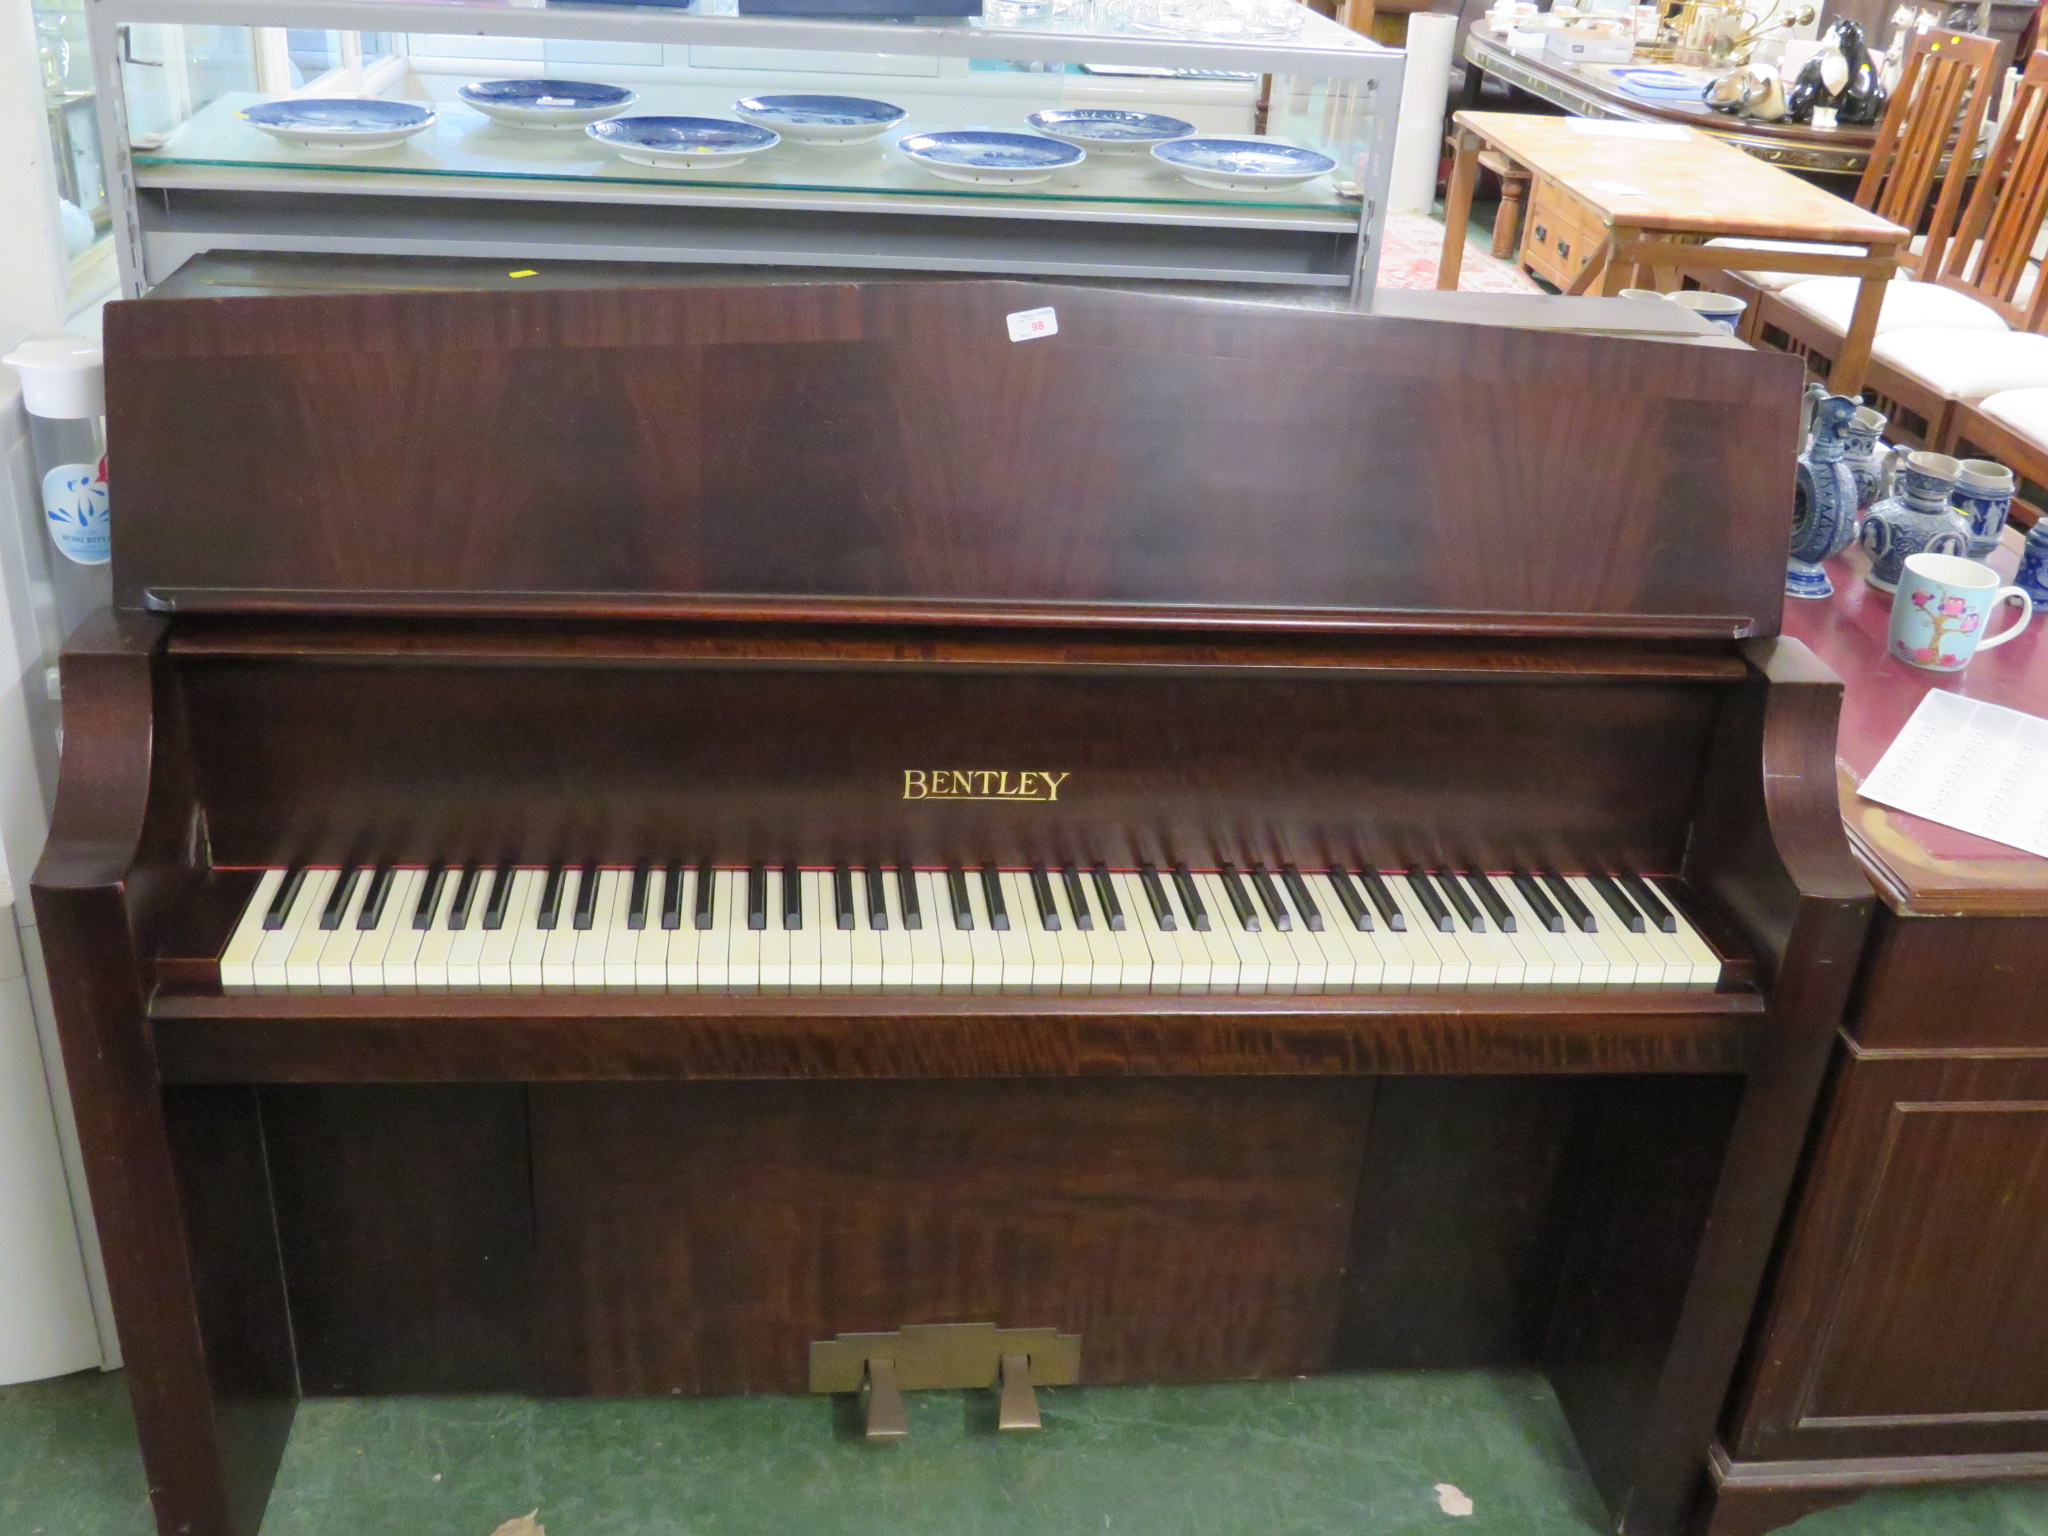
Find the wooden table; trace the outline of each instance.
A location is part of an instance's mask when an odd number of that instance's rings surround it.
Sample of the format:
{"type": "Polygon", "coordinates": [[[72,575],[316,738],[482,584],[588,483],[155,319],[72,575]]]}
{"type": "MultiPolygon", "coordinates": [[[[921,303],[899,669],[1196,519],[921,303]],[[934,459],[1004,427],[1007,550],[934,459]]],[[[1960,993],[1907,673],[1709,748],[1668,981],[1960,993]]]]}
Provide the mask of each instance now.
{"type": "MultiPolygon", "coordinates": [[[[1829,564],[1837,595],[1823,602],[1787,600],[1784,625],[1844,679],[1837,752],[1842,811],[1853,849],[1881,897],[1810,1160],[1795,1198],[1752,1357],[1713,1453],[1709,1536],[1756,1536],[1875,1486],[2048,1475],[2048,1324],[2039,1301],[2048,1291],[2048,860],[1872,803],[1856,792],[1924,695],[1934,687],[2035,713],[2048,709],[2048,623],[1979,658],[1953,678],[1914,669],[1884,654],[1890,598],[1863,583],[1864,558],[1855,550],[1829,564]]],[[[2011,536],[1992,564],[2009,580],[2018,550],[2011,536]]]]}
{"type": "Polygon", "coordinates": [[[1862,284],[1831,386],[1853,396],[1861,389],[1883,296],[1911,232],[1689,127],[1459,110],[1453,117],[1456,154],[1447,198],[1446,229],[1437,287],[1454,290],[1458,285],[1479,152],[1490,147],[1530,173],[1534,183],[1526,220],[1536,221],[1546,202],[1572,223],[1575,238],[1600,241],[1598,250],[1565,291],[1613,294],[1627,287],[1670,287],[1682,271],[1772,270],[1859,277],[1862,284]],[[1704,244],[1719,236],[1839,245],[1836,251],[1792,252],[1704,244]]]}
{"type": "Polygon", "coordinates": [[[1685,107],[1635,96],[1620,87],[1612,71],[1630,66],[1565,63],[1513,51],[1478,25],[1468,31],[1461,50],[1467,66],[1462,106],[1477,109],[1481,79],[1488,75],[1576,116],[1648,122],[1671,122],[1695,127],[1758,158],[1786,168],[1853,178],[1860,175],[1876,142],[1876,126],[1844,126],[1828,129],[1786,122],[1768,123],[1715,112],[1703,105],[1685,107]]]}

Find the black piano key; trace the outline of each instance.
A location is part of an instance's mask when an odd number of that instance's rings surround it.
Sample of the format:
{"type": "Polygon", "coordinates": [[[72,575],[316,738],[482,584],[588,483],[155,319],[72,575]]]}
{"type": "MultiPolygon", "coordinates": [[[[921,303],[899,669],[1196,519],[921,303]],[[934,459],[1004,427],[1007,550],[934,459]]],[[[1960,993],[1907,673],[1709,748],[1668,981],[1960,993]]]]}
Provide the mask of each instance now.
{"type": "Polygon", "coordinates": [[[627,916],[628,929],[645,930],[648,912],[652,871],[648,861],[637,861],[633,869],[627,916]]]}
{"type": "Polygon", "coordinates": [[[481,873],[481,866],[465,866],[459,879],[450,910],[448,925],[449,930],[459,931],[466,927],[481,873]]]}
{"type": "Polygon", "coordinates": [[[909,866],[899,866],[896,871],[898,879],[899,901],[906,930],[921,930],[923,926],[922,915],[914,869],[909,866]]]}
{"type": "Polygon", "coordinates": [[[1597,932],[1597,924],[1594,914],[1584,904],[1558,871],[1549,870],[1541,872],[1541,879],[1571,922],[1584,932],[1597,932]]]}
{"type": "Polygon", "coordinates": [[[1368,864],[1357,872],[1358,881],[1389,931],[1406,932],[1405,915],[1398,906],[1380,873],[1368,864]]]}
{"type": "Polygon", "coordinates": [[[959,865],[947,867],[946,876],[949,900],[955,928],[960,931],[971,931],[975,927],[964,869],[959,865]]]}
{"type": "Polygon", "coordinates": [[[1466,872],[1464,878],[1499,930],[1504,933],[1512,933],[1518,930],[1513,912],[1493,885],[1491,877],[1482,871],[1472,870],[1466,872]]]}
{"type": "Polygon", "coordinates": [[[870,865],[864,869],[866,895],[870,930],[885,931],[889,926],[884,872],[880,866],[870,865]]]}
{"type": "Polygon", "coordinates": [[[671,860],[665,867],[661,916],[661,925],[664,930],[680,930],[681,924],[684,878],[684,866],[680,860],[671,860]]]}
{"type": "Polygon", "coordinates": [[[1062,878],[1067,894],[1069,908],[1077,930],[1092,931],[1094,927],[1094,918],[1078,868],[1072,862],[1062,866],[1062,878]]]}
{"type": "Polygon", "coordinates": [[[500,931],[507,915],[516,871],[514,864],[508,860],[497,865],[493,873],[492,884],[486,902],[482,923],[483,928],[488,931],[500,931]]]}
{"type": "Polygon", "coordinates": [[[1677,927],[1676,917],[1668,904],[1642,876],[1634,873],[1622,873],[1615,877],[1645,915],[1662,932],[1675,934],[1677,927]]]}
{"type": "Polygon", "coordinates": [[[1264,864],[1255,864],[1249,872],[1252,884],[1268,917],[1276,931],[1292,931],[1293,917],[1264,864]]]}
{"type": "Polygon", "coordinates": [[[379,864],[376,868],[355,925],[359,931],[372,931],[378,927],[396,873],[390,864],[379,864]]]}
{"type": "Polygon", "coordinates": [[[1644,916],[1609,876],[1602,873],[1589,871],[1587,878],[1606,904],[1629,932],[1645,932],[1644,916]]]}
{"type": "Polygon", "coordinates": [[[1184,862],[1177,862],[1171,869],[1172,878],[1191,928],[1195,931],[1207,932],[1211,930],[1211,917],[1184,862]]]}
{"type": "MultiPolygon", "coordinates": [[[[1219,875],[1232,910],[1241,928],[1249,932],[1261,932],[1261,922],[1234,865],[1226,860],[1219,866],[1219,875]]],[[[1181,887],[1184,897],[1192,885],[1191,879],[1189,885],[1181,887]]],[[[1179,885],[1179,868],[1176,866],[1176,884],[1179,885]]]]}
{"type": "Polygon", "coordinates": [[[1157,926],[1164,931],[1174,931],[1177,927],[1177,921],[1155,866],[1148,862],[1140,865],[1141,886],[1153,913],[1157,926]]]}
{"type": "Polygon", "coordinates": [[[1341,865],[1333,864],[1326,870],[1326,875],[1347,916],[1356,931],[1371,931],[1373,924],[1367,908],[1348,874],[1341,865]]]}
{"type": "Polygon", "coordinates": [[[410,924],[416,930],[426,930],[430,928],[433,917],[437,911],[446,873],[444,866],[437,862],[428,867],[410,924]]]}
{"type": "Polygon", "coordinates": [[[694,928],[700,931],[711,930],[715,921],[715,867],[707,860],[697,867],[692,919],[694,928]]]}
{"type": "Polygon", "coordinates": [[[800,869],[796,864],[788,864],[781,868],[781,884],[782,900],[781,923],[785,930],[800,930],[803,925],[803,908],[800,869]]]}
{"type": "Polygon", "coordinates": [[[1324,919],[1319,905],[1314,898],[1296,865],[1289,863],[1281,867],[1281,878],[1296,911],[1309,931],[1316,932],[1324,931],[1324,919]]]}
{"type": "Polygon", "coordinates": [[[1110,878],[1106,865],[1098,863],[1090,870],[1107,926],[1111,931],[1124,931],[1126,927],[1126,918],[1114,885],[1110,878]]]}
{"type": "Polygon", "coordinates": [[[1034,864],[1030,871],[1029,880],[1042,931],[1060,931],[1062,924],[1047,871],[1043,864],[1034,864]]]}
{"type": "Polygon", "coordinates": [[[1564,919],[1530,871],[1518,869],[1511,872],[1511,878],[1537,918],[1549,932],[1560,932],[1564,931],[1564,919]]]}
{"type": "Polygon", "coordinates": [[[993,865],[985,865],[981,867],[980,876],[991,928],[998,931],[1008,931],[1011,925],[997,867],[993,865]]]}
{"type": "Polygon", "coordinates": [[[1406,872],[1404,878],[1423,908],[1428,918],[1440,932],[1455,932],[1452,916],[1427,875],[1419,866],[1411,866],[1406,872]]]}
{"type": "Polygon", "coordinates": [[[540,903],[536,918],[536,928],[543,930],[554,930],[557,926],[561,902],[564,872],[564,865],[552,862],[546,869],[540,903]]]}
{"type": "Polygon", "coordinates": [[[836,926],[839,930],[850,931],[856,928],[856,915],[853,888],[852,872],[849,866],[841,864],[834,867],[833,875],[833,894],[836,926]]]}
{"type": "Polygon", "coordinates": [[[264,930],[271,931],[281,930],[287,920],[304,883],[306,868],[302,865],[294,865],[289,868],[274,894],[263,921],[264,930]]]}
{"type": "Polygon", "coordinates": [[[573,927],[581,932],[593,928],[596,909],[596,900],[601,868],[592,861],[581,868],[573,916],[573,927]]]}
{"type": "Polygon", "coordinates": [[[747,876],[747,925],[750,930],[765,930],[767,903],[765,865],[755,864],[748,867],[747,876]]]}
{"type": "Polygon", "coordinates": [[[345,914],[352,894],[361,874],[360,866],[351,864],[343,866],[332,888],[319,920],[321,930],[330,931],[338,929],[345,914]]]}
{"type": "Polygon", "coordinates": [[[1434,882],[1470,932],[1485,932],[1485,919],[1456,874],[1448,870],[1432,871],[1434,882]]]}

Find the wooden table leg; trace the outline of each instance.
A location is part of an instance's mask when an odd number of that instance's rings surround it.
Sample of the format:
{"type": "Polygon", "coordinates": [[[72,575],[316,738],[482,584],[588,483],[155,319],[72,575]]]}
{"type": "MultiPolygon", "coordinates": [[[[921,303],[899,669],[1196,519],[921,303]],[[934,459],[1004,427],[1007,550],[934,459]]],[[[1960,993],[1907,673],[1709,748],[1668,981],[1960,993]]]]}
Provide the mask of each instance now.
{"type": "Polygon", "coordinates": [[[1607,258],[1597,286],[1591,291],[1603,296],[1616,296],[1625,288],[1643,286],[1646,269],[1640,264],[1641,246],[1634,233],[1617,226],[1611,226],[1605,248],[1607,258]]]}
{"type": "Polygon", "coordinates": [[[1829,375],[1828,387],[1836,394],[1860,397],[1887,285],[1892,274],[1888,271],[1882,274],[1865,273],[1861,278],[1856,301],[1840,353],[1829,375]]]}
{"type": "Polygon", "coordinates": [[[1458,129],[1455,153],[1446,200],[1445,231],[1436,286],[1438,290],[1454,290],[1458,288],[1481,141],[1479,137],[1468,130],[1458,129]]]}
{"type": "Polygon", "coordinates": [[[1564,291],[1567,296],[1580,296],[1592,291],[1597,280],[1602,278],[1609,268],[1614,248],[1614,242],[1610,236],[1598,249],[1583,268],[1577,273],[1564,291]]]}

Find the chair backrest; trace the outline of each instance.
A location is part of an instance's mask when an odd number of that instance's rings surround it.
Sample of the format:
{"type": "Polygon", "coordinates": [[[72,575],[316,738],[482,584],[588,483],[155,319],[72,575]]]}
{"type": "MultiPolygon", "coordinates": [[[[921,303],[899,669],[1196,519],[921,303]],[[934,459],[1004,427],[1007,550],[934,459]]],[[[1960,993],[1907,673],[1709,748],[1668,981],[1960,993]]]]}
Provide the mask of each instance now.
{"type": "Polygon", "coordinates": [[[1947,243],[1934,281],[1985,303],[2015,328],[2037,329],[2048,313],[2048,286],[2027,284],[2033,250],[2048,212],[2048,49],[2032,54],[1952,239],[1947,243]]]}
{"type": "Polygon", "coordinates": [[[1925,246],[1908,264],[1916,277],[1939,271],[1942,252],[1954,228],[1968,177],[1967,170],[2000,78],[1997,39],[1935,29],[1911,35],[1898,85],[1884,117],[1854,200],[1861,206],[1909,229],[1919,230],[1940,179],[1940,199],[1929,222],[1925,246]],[[1940,176],[1941,166],[1952,155],[1956,156],[1950,175],[1940,176]]]}

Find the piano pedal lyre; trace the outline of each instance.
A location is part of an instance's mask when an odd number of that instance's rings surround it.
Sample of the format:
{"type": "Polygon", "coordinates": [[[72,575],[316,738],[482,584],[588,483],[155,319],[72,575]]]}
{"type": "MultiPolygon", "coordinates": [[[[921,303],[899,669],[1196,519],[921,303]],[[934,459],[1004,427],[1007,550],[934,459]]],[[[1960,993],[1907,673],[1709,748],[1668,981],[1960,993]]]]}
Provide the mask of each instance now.
{"type": "Polygon", "coordinates": [[[891,1333],[856,1333],[811,1343],[809,1389],[814,1393],[865,1393],[865,1436],[872,1440],[902,1439],[909,1433],[904,1391],[950,1389],[996,1389],[998,1431],[1036,1430],[1043,1425],[1035,1387],[1072,1384],[1078,1380],[1080,1338],[1050,1329],[1001,1329],[992,1323],[913,1324],[891,1333]]]}

